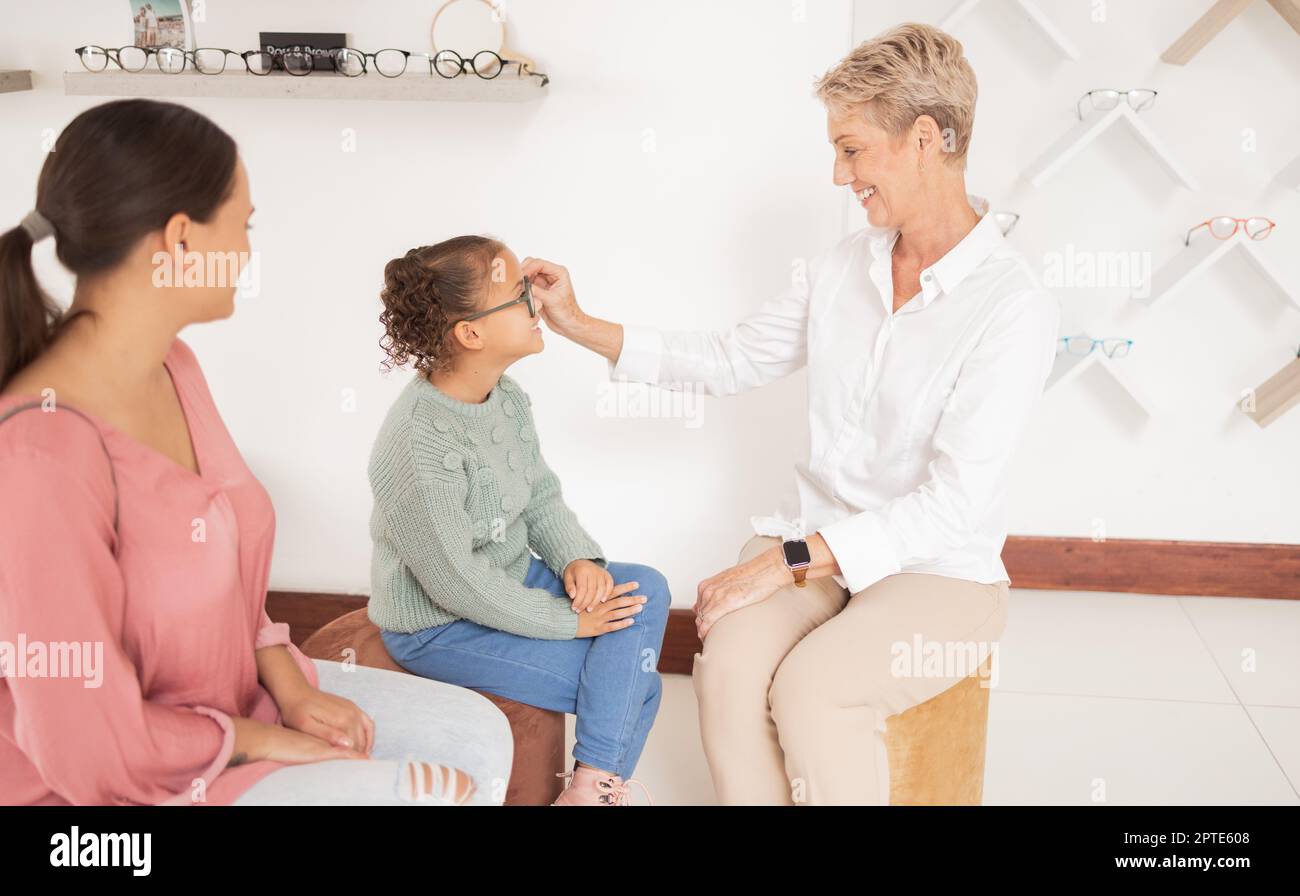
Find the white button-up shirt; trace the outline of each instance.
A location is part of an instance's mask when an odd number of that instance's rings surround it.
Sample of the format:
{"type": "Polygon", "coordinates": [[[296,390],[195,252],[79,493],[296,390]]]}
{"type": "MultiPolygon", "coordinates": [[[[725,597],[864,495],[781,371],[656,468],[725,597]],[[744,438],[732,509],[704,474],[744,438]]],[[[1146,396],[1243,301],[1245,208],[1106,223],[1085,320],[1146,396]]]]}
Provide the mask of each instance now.
{"type": "Polygon", "coordinates": [[[610,365],[610,377],[725,395],[757,387],[807,366],[811,457],[795,466],[799,518],[752,517],[756,533],[794,537],[816,531],[824,537],[842,572],[834,579],[854,594],[893,573],[924,572],[988,583],[1010,579],[1000,557],[1006,537],[1005,498],[1010,459],[1040,399],[1056,353],[1060,315],[1058,300],[1041,286],[1022,255],[1008,246],[984,199],[972,196],[970,203],[983,218],[954,248],[920,274],[921,291],[894,312],[891,256],[898,231],[867,226],[810,262],[808,276],[726,332],[679,332],[627,325],[619,361],[610,365]]]}

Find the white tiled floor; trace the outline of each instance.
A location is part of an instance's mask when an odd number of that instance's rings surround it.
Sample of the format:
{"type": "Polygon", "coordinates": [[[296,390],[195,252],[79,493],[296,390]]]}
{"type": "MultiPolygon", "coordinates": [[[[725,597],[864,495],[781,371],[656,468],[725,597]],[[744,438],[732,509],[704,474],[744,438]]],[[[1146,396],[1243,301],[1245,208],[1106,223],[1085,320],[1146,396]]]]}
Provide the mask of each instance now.
{"type": "MultiPolygon", "coordinates": [[[[1182,597],[1013,589],[1008,626],[1001,645],[999,682],[991,695],[985,804],[1300,804],[1300,601],[1182,597]]],[[[665,699],[635,777],[647,785],[656,804],[711,804],[715,801],[699,738],[696,699],[689,676],[665,676],[665,699]]]]}

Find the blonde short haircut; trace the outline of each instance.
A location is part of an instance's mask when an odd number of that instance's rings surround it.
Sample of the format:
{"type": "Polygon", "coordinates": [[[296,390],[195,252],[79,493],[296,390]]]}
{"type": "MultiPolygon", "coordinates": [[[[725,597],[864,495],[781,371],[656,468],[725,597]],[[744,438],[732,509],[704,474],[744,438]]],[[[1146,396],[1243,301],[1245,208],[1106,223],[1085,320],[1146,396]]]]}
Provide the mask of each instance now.
{"type": "Polygon", "coordinates": [[[924,24],[907,22],[860,44],[815,84],[815,93],[833,113],[843,114],[863,105],[870,120],[896,138],[902,135],[922,114],[932,116],[944,136],[943,147],[949,151],[944,160],[964,169],[972,132],[977,93],[976,75],[963,54],[962,43],[940,29],[924,24]]]}

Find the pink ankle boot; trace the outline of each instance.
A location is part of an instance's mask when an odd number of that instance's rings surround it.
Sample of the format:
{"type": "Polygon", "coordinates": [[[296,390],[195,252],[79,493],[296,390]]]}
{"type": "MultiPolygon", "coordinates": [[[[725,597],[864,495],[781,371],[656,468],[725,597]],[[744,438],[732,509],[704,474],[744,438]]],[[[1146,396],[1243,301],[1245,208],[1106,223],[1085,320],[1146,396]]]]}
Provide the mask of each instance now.
{"type": "Polygon", "coordinates": [[[600,805],[629,806],[629,785],[636,784],[646,792],[647,803],[650,803],[648,790],[642,783],[629,778],[626,782],[619,776],[603,772],[576,763],[573,771],[562,773],[557,773],[557,777],[569,779],[566,787],[552,805],[569,805],[596,806],[600,805]]]}

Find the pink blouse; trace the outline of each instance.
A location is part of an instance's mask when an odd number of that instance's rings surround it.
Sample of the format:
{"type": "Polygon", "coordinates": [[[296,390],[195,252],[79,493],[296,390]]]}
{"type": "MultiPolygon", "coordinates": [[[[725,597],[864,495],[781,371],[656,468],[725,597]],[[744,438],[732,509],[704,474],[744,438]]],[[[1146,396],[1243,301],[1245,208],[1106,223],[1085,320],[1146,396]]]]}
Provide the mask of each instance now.
{"type": "MultiPolygon", "coordinates": [[[[227,769],[234,742],[232,715],[278,724],[279,708],[259,682],[254,651],[270,645],[286,645],[312,686],[319,686],[315,666],[289,640],[288,625],[272,623],[264,609],[274,532],[274,511],[267,493],[245,464],[219,415],[193,351],[177,338],[164,361],[185,413],[200,473],[196,474],[91,415],[25,410],[0,423],[0,768],[0,802],[7,804],[227,804],[281,763],[260,761],[227,769]],[[113,460],[111,469],[94,429],[98,429],[113,460]],[[116,536],[113,526],[115,492],[120,513],[116,536]]],[[[0,415],[33,397],[0,397],[0,415]]]]}

